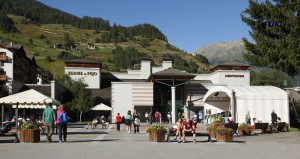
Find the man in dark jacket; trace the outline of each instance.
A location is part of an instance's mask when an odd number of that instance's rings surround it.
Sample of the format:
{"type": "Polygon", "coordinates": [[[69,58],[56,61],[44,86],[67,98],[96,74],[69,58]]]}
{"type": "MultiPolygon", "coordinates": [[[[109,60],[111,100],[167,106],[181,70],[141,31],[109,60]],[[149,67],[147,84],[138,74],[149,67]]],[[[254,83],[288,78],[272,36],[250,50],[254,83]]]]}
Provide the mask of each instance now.
{"type": "Polygon", "coordinates": [[[274,109],[271,114],[272,128],[273,131],[277,132],[277,115],[274,111],[274,109]]]}

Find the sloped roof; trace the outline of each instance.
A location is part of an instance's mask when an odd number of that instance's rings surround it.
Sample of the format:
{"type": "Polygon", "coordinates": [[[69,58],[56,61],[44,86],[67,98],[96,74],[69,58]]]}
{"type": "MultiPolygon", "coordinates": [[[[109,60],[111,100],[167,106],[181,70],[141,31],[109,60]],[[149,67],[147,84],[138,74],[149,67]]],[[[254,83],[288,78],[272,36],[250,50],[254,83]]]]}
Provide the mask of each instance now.
{"type": "Polygon", "coordinates": [[[204,102],[208,97],[213,96],[218,92],[219,96],[218,94],[218,98],[221,94],[220,92],[223,92],[223,95],[226,96],[226,95],[230,97],[231,99],[231,91],[234,91],[237,99],[250,100],[287,100],[288,96],[287,97],[287,92],[277,87],[271,86],[215,86],[211,87],[204,97],[204,102]]]}
{"type": "Polygon", "coordinates": [[[46,108],[46,107],[45,103],[50,100],[53,104],[57,105],[61,103],[60,102],[45,95],[33,89],[31,89],[29,90],[11,95],[1,98],[0,99],[0,103],[15,105],[18,104],[19,106],[19,108],[42,108],[40,109],[46,108]]]}
{"type": "Polygon", "coordinates": [[[100,104],[99,104],[95,106],[92,108],[90,109],[93,110],[112,110],[112,108],[102,103],[100,104]]]}
{"type": "Polygon", "coordinates": [[[149,78],[150,80],[159,79],[192,79],[197,76],[183,71],[172,68],[168,68],[168,69],[163,70],[152,74],[149,78]]]}

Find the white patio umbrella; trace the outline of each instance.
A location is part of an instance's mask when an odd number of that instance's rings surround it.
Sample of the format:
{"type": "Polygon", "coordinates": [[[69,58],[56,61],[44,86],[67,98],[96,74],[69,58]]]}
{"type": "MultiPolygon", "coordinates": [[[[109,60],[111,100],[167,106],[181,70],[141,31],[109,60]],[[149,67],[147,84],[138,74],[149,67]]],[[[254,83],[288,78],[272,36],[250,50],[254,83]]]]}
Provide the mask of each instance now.
{"type": "Polygon", "coordinates": [[[112,110],[112,108],[102,103],[100,104],[99,104],[95,106],[92,108],[90,109],[93,110],[112,110]]]}
{"type": "MultiPolygon", "coordinates": [[[[0,104],[3,104],[12,105],[13,108],[16,108],[15,116],[18,117],[18,108],[25,108],[42,109],[46,108],[46,103],[53,103],[53,105],[58,105],[60,104],[60,102],[45,95],[33,89],[32,89],[25,91],[7,96],[2,98],[0,98],[0,104]]],[[[17,130],[18,132],[18,120],[16,120],[16,124],[17,130]]],[[[56,106],[54,107],[56,110],[56,106]]]]}

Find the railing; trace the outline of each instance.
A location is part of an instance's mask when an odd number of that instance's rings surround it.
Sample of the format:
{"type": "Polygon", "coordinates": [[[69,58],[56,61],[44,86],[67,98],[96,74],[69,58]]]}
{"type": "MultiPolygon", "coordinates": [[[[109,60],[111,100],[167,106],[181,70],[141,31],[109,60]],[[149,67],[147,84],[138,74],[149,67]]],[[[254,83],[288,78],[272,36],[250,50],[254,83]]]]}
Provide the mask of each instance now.
{"type": "Polygon", "coordinates": [[[7,76],[5,75],[0,75],[0,81],[6,81],[7,76]]]}
{"type": "Polygon", "coordinates": [[[0,61],[4,61],[7,60],[7,55],[0,55],[0,61]]]}

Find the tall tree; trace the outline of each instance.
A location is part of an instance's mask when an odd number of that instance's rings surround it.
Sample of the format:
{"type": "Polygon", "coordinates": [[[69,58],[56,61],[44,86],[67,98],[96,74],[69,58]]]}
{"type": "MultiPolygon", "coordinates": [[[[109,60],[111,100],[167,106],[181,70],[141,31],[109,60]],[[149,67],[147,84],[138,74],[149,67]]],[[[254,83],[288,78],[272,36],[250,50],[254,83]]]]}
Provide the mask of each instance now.
{"type": "Polygon", "coordinates": [[[68,110],[79,112],[79,117],[80,123],[82,120],[82,115],[83,113],[88,111],[94,103],[94,97],[93,99],[91,90],[87,89],[86,88],[87,85],[80,79],[81,80],[72,80],[69,75],[65,75],[62,79],[59,79],[59,83],[63,85],[64,87],[68,89],[68,93],[65,98],[68,98],[65,104],[68,110]]]}
{"type": "Polygon", "coordinates": [[[291,76],[299,74],[300,68],[300,0],[267,0],[264,2],[258,2],[255,0],[248,0],[249,4],[248,8],[242,12],[241,16],[242,20],[251,28],[250,35],[255,42],[253,43],[244,38],[243,39],[247,51],[244,57],[248,61],[252,64],[261,67],[267,67],[282,71],[286,73],[291,76]]]}

